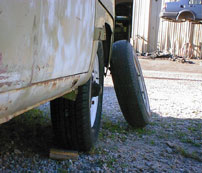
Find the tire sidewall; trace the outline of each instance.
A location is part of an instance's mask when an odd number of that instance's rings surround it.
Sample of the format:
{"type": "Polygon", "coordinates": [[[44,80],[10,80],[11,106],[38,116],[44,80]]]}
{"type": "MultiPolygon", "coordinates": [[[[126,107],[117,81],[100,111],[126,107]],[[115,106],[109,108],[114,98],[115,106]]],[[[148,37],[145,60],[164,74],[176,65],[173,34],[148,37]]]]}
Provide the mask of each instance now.
{"type": "MultiPolygon", "coordinates": [[[[128,41],[124,40],[121,40],[114,43],[113,48],[111,62],[111,71],[115,89],[119,104],[125,118],[130,125],[136,127],[143,127],[147,124],[149,123],[151,113],[150,112],[150,107],[147,112],[147,110],[144,99],[143,98],[140,81],[138,80],[142,79],[142,83],[146,92],[146,87],[144,81],[140,65],[136,55],[132,46],[128,41]],[[138,66],[139,64],[139,69],[135,66],[138,66]]],[[[144,93],[147,95],[147,92],[144,93]]],[[[148,95],[146,98],[148,99],[148,95]]],[[[149,100],[147,100],[148,102],[149,104],[149,100]]]]}
{"type": "MultiPolygon", "coordinates": [[[[101,92],[99,96],[98,97],[98,104],[97,108],[96,117],[93,127],[91,127],[91,135],[93,139],[92,138],[93,143],[96,141],[98,136],[101,122],[102,106],[103,96],[103,92],[104,76],[104,63],[103,52],[103,48],[101,42],[99,42],[98,46],[97,57],[98,55],[99,69],[99,85],[100,83],[102,90],[101,88],[101,92]]],[[[90,80],[90,89],[92,85],[92,77],[90,80]]],[[[90,107],[89,109],[89,119],[90,117],[90,107]]],[[[90,102],[91,100],[91,91],[90,93],[90,102]]]]}

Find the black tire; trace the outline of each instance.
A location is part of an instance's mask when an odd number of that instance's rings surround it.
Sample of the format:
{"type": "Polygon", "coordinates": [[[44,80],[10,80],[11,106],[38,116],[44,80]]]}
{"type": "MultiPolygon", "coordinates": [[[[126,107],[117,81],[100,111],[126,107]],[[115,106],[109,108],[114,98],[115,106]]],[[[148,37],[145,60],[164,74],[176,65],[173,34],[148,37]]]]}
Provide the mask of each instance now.
{"type": "Polygon", "coordinates": [[[114,42],[113,47],[111,62],[110,67],[111,65],[111,72],[115,90],[121,110],[126,120],[130,125],[134,127],[139,128],[143,127],[149,123],[151,113],[149,103],[149,101],[145,84],[140,65],[137,57],[135,53],[133,48],[129,42],[124,40],[114,42]]]}
{"type": "Polygon", "coordinates": [[[99,133],[101,117],[102,106],[103,88],[104,64],[103,53],[101,44],[99,44],[98,52],[96,57],[98,57],[99,69],[99,80],[98,77],[100,89],[98,97],[92,97],[93,75],[92,76],[87,83],[82,86],[78,87],[78,93],[76,101],[71,101],[61,97],[54,100],[50,102],[51,110],[51,114],[53,130],[55,135],[55,144],[59,147],[66,149],[69,149],[81,151],[89,151],[96,141],[99,133]],[[96,99],[98,100],[96,108],[97,108],[95,115],[96,115],[93,125],[91,125],[91,107],[93,103],[91,103],[92,99],[96,99]]]}

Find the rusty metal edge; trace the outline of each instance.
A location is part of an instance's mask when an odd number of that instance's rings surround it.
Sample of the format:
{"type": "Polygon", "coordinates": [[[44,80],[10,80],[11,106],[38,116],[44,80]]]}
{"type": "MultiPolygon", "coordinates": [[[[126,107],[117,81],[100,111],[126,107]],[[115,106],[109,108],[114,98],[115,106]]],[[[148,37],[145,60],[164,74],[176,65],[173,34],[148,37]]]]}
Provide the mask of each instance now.
{"type": "MultiPolygon", "coordinates": [[[[30,106],[22,110],[15,112],[14,114],[8,115],[5,117],[0,118],[0,124],[4,123],[21,114],[41,105],[41,104],[45,104],[47,102],[62,96],[71,92],[76,88],[78,83],[76,84],[70,89],[64,92],[63,92],[60,94],[53,97],[51,97],[40,102],[30,106]]],[[[72,77],[77,77],[77,75],[73,75],[73,76],[64,77],[56,79],[54,79],[47,81],[36,83],[33,84],[26,87],[17,89],[15,90],[11,90],[10,92],[16,91],[20,91],[25,89],[29,89],[38,85],[39,86],[46,84],[44,85],[50,85],[57,81],[67,80],[72,77]]],[[[82,73],[82,75],[84,74],[86,73],[82,73]]],[[[2,94],[1,92],[0,94],[2,94]]]]}

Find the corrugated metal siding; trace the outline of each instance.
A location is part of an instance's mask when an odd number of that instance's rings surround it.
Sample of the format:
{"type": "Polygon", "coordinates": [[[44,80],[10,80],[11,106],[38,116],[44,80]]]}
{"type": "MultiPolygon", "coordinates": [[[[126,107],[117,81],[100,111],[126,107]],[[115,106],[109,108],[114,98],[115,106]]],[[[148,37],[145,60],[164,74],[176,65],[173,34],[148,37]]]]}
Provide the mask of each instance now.
{"type": "Polygon", "coordinates": [[[172,1],[174,0],[158,0],[158,4],[156,0],[134,0],[134,17],[133,34],[134,45],[135,49],[140,52],[149,52],[154,51],[158,49],[162,51],[166,51],[171,53],[175,55],[183,55],[185,51],[186,46],[191,43],[193,50],[194,57],[202,58],[201,48],[202,44],[202,25],[196,24],[192,24],[188,22],[181,23],[177,23],[169,22],[159,18],[159,14],[164,2],[172,1]],[[143,38],[148,41],[148,45],[143,39],[143,38]],[[137,39],[137,35],[141,36],[141,38],[137,39]],[[139,19],[143,23],[138,23],[139,19]],[[139,8],[143,6],[145,8],[139,8]]]}
{"type": "Polygon", "coordinates": [[[196,57],[200,57],[202,60],[202,25],[195,25],[195,30],[194,28],[193,35],[196,37],[193,37],[194,52],[194,54],[196,57]]]}
{"type": "Polygon", "coordinates": [[[143,52],[147,51],[148,47],[147,42],[144,40],[148,40],[149,25],[149,21],[150,5],[150,0],[134,0],[133,11],[133,30],[132,34],[133,36],[135,49],[141,52],[143,52]],[[143,38],[145,39],[140,39],[143,38]]]}
{"type": "Polygon", "coordinates": [[[189,43],[190,40],[191,42],[191,34],[192,26],[189,22],[183,23],[176,23],[164,21],[161,18],[160,23],[160,27],[158,37],[159,46],[160,50],[168,51],[169,52],[173,54],[178,54],[178,56],[181,52],[183,47],[184,47],[185,43],[189,43]]]}

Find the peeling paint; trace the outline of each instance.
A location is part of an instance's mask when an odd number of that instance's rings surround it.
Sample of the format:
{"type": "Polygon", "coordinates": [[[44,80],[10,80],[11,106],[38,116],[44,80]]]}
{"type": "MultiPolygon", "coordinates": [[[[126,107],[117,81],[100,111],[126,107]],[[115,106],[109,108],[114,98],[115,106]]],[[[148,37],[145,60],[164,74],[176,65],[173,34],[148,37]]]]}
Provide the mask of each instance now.
{"type": "Polygon", "coordinates": [[[1,52],[0,61],[0,81],[1,85],[0,92],[3,92],[18,88],[27,86],[30,84],[32,68],[34,61],[33,55],[34,55],[35,42],[37,41],[36,34],[36,32],[33,32],[33,24],[35,21],[36,25],[40,15],[40,1],[28,0],[30,1],[22,0],[18,1],[14,0],[13,1],[1,0],[0,5],[1,11],[3,8],[3,15],[0,15],[0,54],[1,52]]]}
{"type": "Polygon", "coordinates": [[[0,76],[0,80],[5,80],[9,78],[10,77],[4,76],[0,76]]]}
{"type": "Polygon", "coordinates": [[[55,81],[52,85],[52,89],[56,88],[57,84],[55,81]]]}
{"type": "Polygon", "coordinates": [[[8,70],[2,69],[0,69],[0,74],[6,73],[7,71],[8,70]]]}
{"type": "Polygon", "coordinates": [[[0,105],[0,111],[7,111],[8,109],[8,107],[3,105],[0,105]]]}
{"type": "Polygon", "coordinates": [[[72,83],[72,87],[75,86],[78,81],[78,79],[75,79],[72,83]]]}
{"type": "Polygon", "coordinates": [[[12,84],[12,82],[3,82],[5,83],[0,83],[0,88],[4,86],[6,86],[10,87],[12,84]]]}
{"type": "Polygon", "coordinates": [[[76,0],[63,1],[57,2],[47,0],[49,1],[43,1],[43,4],[41,14],[41,23],[39,27],[41,37],[40,48],[38,52],[39,55],[35,58],[34,70],[33,74],[32,83],[43,81],[55,78],[79,74],[80,73],[88,72],[89,70],[92,55],[93,43],[94,24],[95,18],[95,0],[88,0],[84,1],[76,0]],[[40,72],[39,70],[38,66],[40,67],[40,72]],[[39,57],[44,57],[43,58],[37,58],[39,57]],[[84,62],[86,63],[79,63],[84,62]]]}
{"type": "Polygon", "coordinates": [[[56,1],[50,0],[24,0],[16,1],[0,0],[0,6],[4,11],[4,15],[0,15],[0,99],[0,123],[5,122],[18,115],[34,107],[70,92],[86,82],[90,78],[92,70],[94,58],[96,54],[98,41],[93,41],[94,33],[94,28],[96,24],[102,27],[109,18],[103,7],[98,16],[101,20],[95,20],[96,12],[95,8],[98,2],[94,0],[87,0],[83,1],[77,0],[60,0],[56,1]],[[5,20],[2,16],[7,16],[5,20]]]}
{"type": "Polygon", "coordinates": [[[82,75],[71,76],[63,78],[56,79],[48,81],[36,83],[31,85],[27,87],[9,91],[8,92],[0,93],[0,109],[1,107],[0,114],[0,124],[7,121],[16,116],[30,109],[57,97],[60,97],[67,93],[71,92],[73,90],[81,84],[79,81],[83,81],[86,75],[87,74],[80,74],[82,75]],[[72,87],[72,84],[74,84],[74,87],[72,87]]]}
{"type": "Polygon", "coordinates": [[[3,56],[1,52],[0,53],[0,74],[8,72],[7,71],[7,69],[3,67],[3,56]]]}

